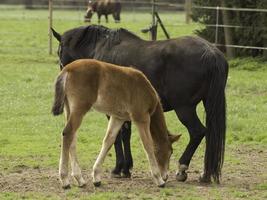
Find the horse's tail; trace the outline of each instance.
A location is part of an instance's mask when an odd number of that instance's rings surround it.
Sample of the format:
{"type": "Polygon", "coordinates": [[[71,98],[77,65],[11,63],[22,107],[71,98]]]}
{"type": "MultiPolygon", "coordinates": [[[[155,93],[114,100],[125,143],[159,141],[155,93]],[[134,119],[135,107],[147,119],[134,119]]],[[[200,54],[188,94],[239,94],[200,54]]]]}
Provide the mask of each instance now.
{"type": "Polygon", "coordinates": [[[62,114],[63,112],[66,95],[65,94],[65,83],[67,74],[66,72],[62,72],[57,78],[55,84],[55,92],[54,101],[52,109],[53,116],[54,115],[56,116],[62,114]]]}
{"type": "Polygon", "coordinates": [[[223,55],[218,49],[214,48],[215,49],[206,51],[203,57],[205,65],[209,67],[207,76],[207,80],[209,80],[209,84],[208,93],[204,101],[204,105],[206,113],[206,145],[205,160],[204,173],[207,178],[213,177],[216,183],[220,183],[221,171],[223,165],[224,157],[225,146],[226,128],[226,108],[225,89],[228,73],[228,64],[223,55]]]}

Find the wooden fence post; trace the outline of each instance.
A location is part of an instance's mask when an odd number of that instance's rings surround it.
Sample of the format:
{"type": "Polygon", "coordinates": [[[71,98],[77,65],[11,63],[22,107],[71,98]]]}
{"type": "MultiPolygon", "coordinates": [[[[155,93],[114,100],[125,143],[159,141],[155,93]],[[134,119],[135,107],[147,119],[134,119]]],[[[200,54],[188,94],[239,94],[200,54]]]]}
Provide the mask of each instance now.
{"type": "Polygon", "coordinates": [[[48,4],[49,3],[48,7],[49,9],[49,18],[48,16],[49,22],[48,33],[49,39],[48,43],[49,49],[49,55],[52,55],[52,32],[51,27],[52,29],[53,15],[53,0],[49,0],[48,4]]]}
{"type": "Polygon", "coordinates": [[[192,0],[185,0],[185,9],[186,15],[185,16],[186,18],[185,19],[187,24],[189,24],[191,21],[191,14],[192,4],[192,0]]]}
{"type": "Polygon", "coordinates": [[[150,29],[151,38],[149,39],[153,40],[156,40],[157,38],[157,23],[155,17],[156,7],[155,2],[156,4],[156,0],[153,0],[151,1],[152,5],[152,19],[151,30],[150,29]]]}
{"type": "MultiPolygon", "coordinates": [[[[228,58],[232,58],[236,55],[235,54],[234,48],[227,46],[228,45],[233,45],[232,31],[231,28],[227,27],[230,23],[230,18],[228,10],[222,9],[222,19],[224,27],[224,33],[226,49],[226,54],[228,58]]],[[[226,6],[224,0],[221,0],[221,6],[224,7],[226,6]]]]}

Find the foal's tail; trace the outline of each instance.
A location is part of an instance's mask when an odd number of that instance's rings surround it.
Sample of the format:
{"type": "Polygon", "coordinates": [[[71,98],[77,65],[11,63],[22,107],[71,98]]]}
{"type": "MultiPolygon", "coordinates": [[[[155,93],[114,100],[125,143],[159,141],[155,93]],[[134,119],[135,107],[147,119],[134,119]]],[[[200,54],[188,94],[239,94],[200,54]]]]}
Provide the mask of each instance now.
{"type": "Polygon", "coordinates": [[[53,115],[57,116],[63,113],[65,98],[65,84],[67,73],[65,72],[61,73],[59,73],[61,74],[57,77],[55,85],[55,92],[54,101],[53,105],[52,110],[53,115]]]}
{"type": "Polygon", "coordinates": [[[225,144],[226,130],[226,108],[225,89],[228,73],[228,64],[221,52],[217,49],[213,48],[214,52],[208,51],[203,55],[204,63],[208,68],[207,80],[209,80],[209,85],[208,92],[207,96],[204,101],[204,105],[206,113],[206,125],[207,129],[206,134],[206,143],[205,162],[204,173],[206,178],[210,179],[211,175],[214,178],[215,182],[219,183],[224,159],[225,144]]]}

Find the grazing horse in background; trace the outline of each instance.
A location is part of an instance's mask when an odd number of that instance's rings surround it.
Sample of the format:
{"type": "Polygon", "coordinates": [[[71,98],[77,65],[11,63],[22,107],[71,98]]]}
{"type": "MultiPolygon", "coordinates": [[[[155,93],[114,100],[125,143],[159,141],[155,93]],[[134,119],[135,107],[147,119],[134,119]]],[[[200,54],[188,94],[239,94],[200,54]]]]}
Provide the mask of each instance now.
{"type": "Polygon", "coordinates": [[[100,186],[101,180],[101,166],[109,150],[114,142],[121,127],[126,120],[131,120],[136,125],[150,164],[152,176],[159,187],[164,187],[166,181],[168,177],[167,173],[172,152],[172,142],[179,139],[180,135],[176,136],[168,134],[162,107],[157,93],[143,73],[133,68],[127,68],[91,59],[81,59],[68,64],[62,71],[57,78],[55,86],[55,98],[52,110],[54,115],[60,115],[63,111],[63,107],[65,107],[67,122],[63,131],[62,146],[59,171],[60,178],[63,188],[71,187],[68,178],[68,162],[70,153],[72,169],[72,174],[80,186],[85,185],[77,159],[76,150],[76,132],[80,125],[85,114],[92,108],[110,116],[109,123],[100,153],[93,167],[93,182],[95,186],[100,186]]]}
{"type": "Polygon", "coordinates": [[[98,23],[102,22],[101,21],[101,16],[104,15],[106,20],[106,23],[108,23],[108,15],[111,14],[112,14],[114,19],[116,23],[120,22],[121,3],[117,0],[98,0],[94,2],[90,1],[88,2],[88,6],[85,17],[85,21],[87,22],[91,22],[91,19],[94,13],[96,12],[98,17],[98,23]]]}
{"type": "MultiPolygon", "coordinates": [[[[132,33],[124,29],[118,29],[114,30],[101,26],[90,26],[75,28],[66,32],[62,35],[53,30],[53,34],[59,42],[58,54],[61,68],[74,60],[81,58],[93,58],[115,64],[126,66],[133,66],[143,72],[150,81],[158,93],[160,97],[163,108],[165,112],[174,110],[178,118],[187,129],[190,136],[189,142],[185,150],[179,160],[176,177],[178,181],[184,181],[188,178],[186,171],[188,168],[193,155],[203,138],[205,137],[206,141],[206,148],[204,162],[204,172],[200,179],[203,182],[210,182],[212,177],[219,183],[224,158],[226,125],[226,110],[225,89],[228,73],[228,64],[222,53],[213,45],[201,38],[188,36],[174,39],[155,41],[145,41],[132,33]],[[202,100],[206,113],[206,127],[202,124],[197,115],[196,107],[202,100]]],[[[115,143],[116,157],[116,166],[112,173],[118,175],[122,173],[126,176],[130,176],[129,170],[132,165],[132,160],[130,148],[130,143],[131,127],[129,122],[124,125],[115,143]],[[122,140],[124,144],[124,152],[122,149],[122,140]]]]}

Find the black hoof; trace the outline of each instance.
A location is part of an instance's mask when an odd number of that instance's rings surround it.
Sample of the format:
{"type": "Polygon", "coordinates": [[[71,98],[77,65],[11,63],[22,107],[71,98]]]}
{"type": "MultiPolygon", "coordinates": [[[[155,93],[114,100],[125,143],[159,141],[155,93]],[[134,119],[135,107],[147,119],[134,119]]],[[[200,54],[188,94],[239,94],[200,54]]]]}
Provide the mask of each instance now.
{"type": "Polygon", "coordinates": [[[131,178],[131,173],[130,172],[124,173],[123,171],[122,176],[122,178],[131,178]]]}
{"type": "Polygon", "coordinates": [[[162,184],[157,186],[160,188],[164,188],[165,187],[165,183],[162,184]]]}
{"type": "Polygon", "coordinates": [[[95,187],[99,187],[101,185],[101,181],[97,182],[95,182],[93,183],[95,187]]]}
{"type": "Polygon", "coordinates": [[[187,180],[187,176],[188,177],[186,172],[180,172],[176,174],[176,180],[180,182],[185,182],[187,180]]]}
{"type": "Polygon", "coordinates": [[[61,187],[65,190],[71,189],[71,187],[69,183],[68,185],[64,186],[61,187]]]}
{"type": "Polygon", "coordinates": [[[121,178],[121,173],[119,172],[115,172],[115,170],[113,170],[110,175],[112,179],[113,178],[121,178]]]}
{"type": "Polygon", "coordinates": [[[201,183],[210,184],[211,182],[211,178],[204,175],[203,175],[199,177],[199,182],[201,183]]]}
{"type": "Polygon", "coordinates": [[[111,173],[110,177],[111,175],[111,178],[119,178],[123,177],[119,174],[115,174],[111,173]]]}

